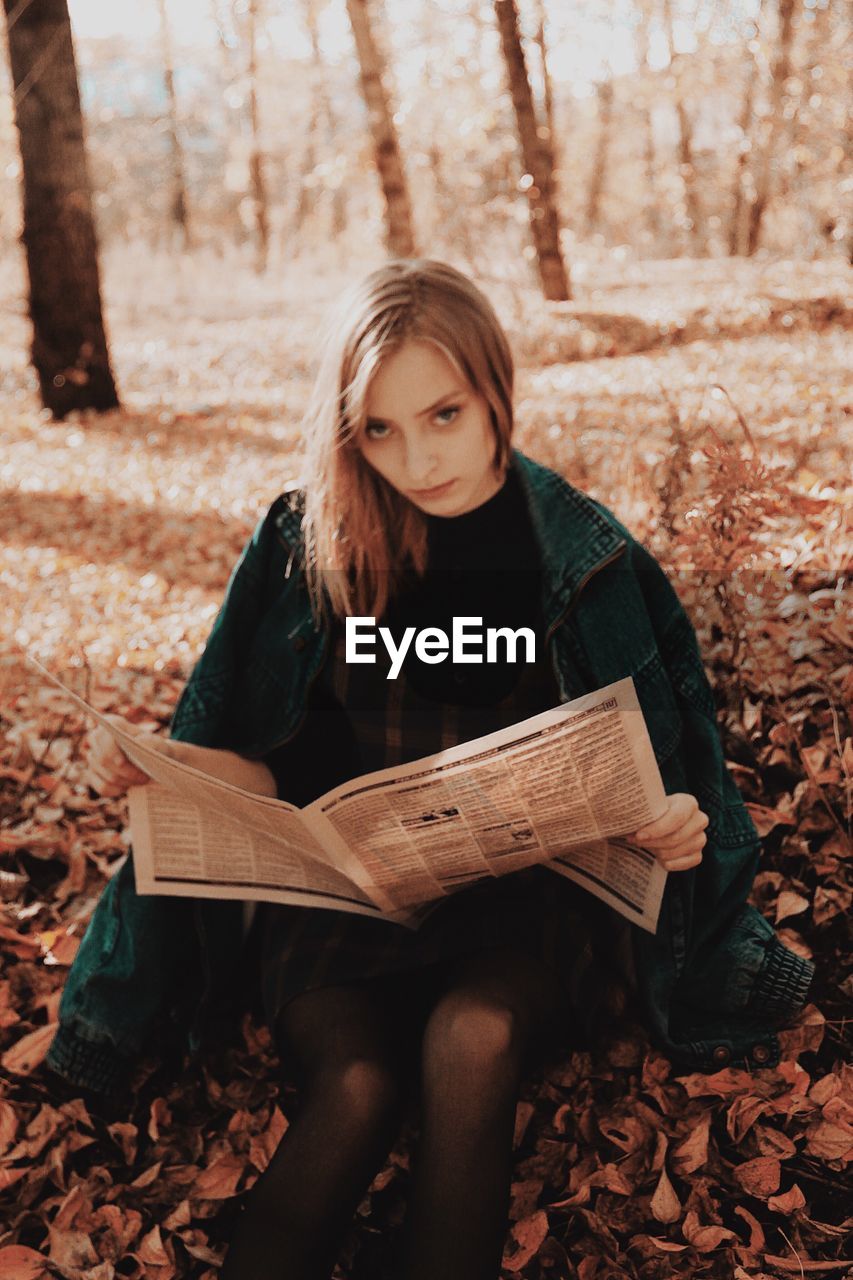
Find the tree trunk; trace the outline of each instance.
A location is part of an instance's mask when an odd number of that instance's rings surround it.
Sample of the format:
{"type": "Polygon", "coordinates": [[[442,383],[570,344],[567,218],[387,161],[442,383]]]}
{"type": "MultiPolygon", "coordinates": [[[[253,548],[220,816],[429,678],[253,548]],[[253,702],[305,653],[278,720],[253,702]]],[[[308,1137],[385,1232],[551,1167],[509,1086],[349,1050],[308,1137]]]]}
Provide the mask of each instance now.
{"type": "Polygon", "coordinates": [[[553,171],[553,155],[550,143],[538,127],[534,103],[519,32],[516,0],[493,0],[507,72],[526,177],[530,180],[526,190],[532,236],[543,293],[548,300],[561,301],[570,299],[569,281],[559,242],[559,221],[554,194],[553,171]]]}
{"type": "Polygon", "coordinates": [[[177,100],[175,85],[174,64],[166,4],[166,0],[158,0],[158,8],[161,27],[161,38],[164,67],[164,82],[168,105],[168,127],[172,158],[173,187],[170,211],[171,220],[179,229],[185,249],[191,246],[191,238],[184,158],[179,135],[177,100]]]}
{"type": "MultiPolygon", "coordinates": [[[[735,256],[740,253],[743,240],[743,226],[746,203],[746,184],[754,108],[755,89],[758,71],[754,56],[751,51],[747,49],[746,81],[738,125],[740,135],[732,195],[728,242],[729,256],[735,256]]],[[[759,2],[759,11],[755,18],[756,28],[760,19],[761,6],[759,2]]]]}
{"type": "Polygon", "coordinates": [[[680,57],[675,51],[672,6],[672,0],[663,0],[663,12],[671,75],[674,81],[675,107],[678,123],[678,147],[679,169],[683,187],[685,213],[689,224],[689,234],[695,251],[701,249],[704,243],[704,229],[696,182],[695,167],[693,157],[692,126],[685,102],[682,83],[680,57]]]}
{"type": "Polygon", "coordinates": [[[23,174],[23,235],[29,278],[29,307],[33,330],[31,358],[38,376],[42,401],[58,420],[76,409],[108,410],[118,406],[102,313],[97,245],[71,26],[66,0],[33,0],[26,6],[15,0],[5,0],[15,115],[19,136],[23,174]]]}
{"type": "Polygon", "coordinates": [[[309,35],[312,54],[311,62],[313,79],[311,98],[311,107],[305,144],[300,169],[300,186],[293,221],[294,230],[298,232],[315,210],[315,191],[313,175],[317,162],[316,137],[319,127],[322,108],[320,99],[322,90],[322,63],[315,0],[302,0],[302,16],[309,35]]]}
{"type": "Polygon", "coordinates": [[[553,84],[550,68],[546,38],[546,17],[544,0],[538,0],[537,13],[536,43],[539,50],[543,88],[543,103],[545,122],[548,132],[548,141],[553,155],[556,141],[553,84]]]}
{"type": "Polygon", "coordinates": [[[249,0],[247,15],[248,31],[248,82],[251,147],[249,162],[250,186],[254,210],[256,238],[256,268],[259,273],[266,269],[269,246],[269,227],[268,204],[261,137],[257,85],[257,34],[258,0],[249,0]]]}
{"type": "MultiPolygon", "coordinates": [[[[243,77],[237,38],[230,38],[230,31],[234,29],[233,14],[229,6],[219,0],[209,0],[209,12],[217,32],[217,47],[220,69],[220,86],[223,99],[227,102],[228,92],[235,80],[243,77]]],[[[245,227],[240,217],[237,193],[227,189],[228,195],[227,215],[230,230],[236,244],[242,244],[245,240],[245,227]]],[[[241,119],[234,120],[235,113],[227,106],[224,129],[224,144],[226,169],[233,152],[241,123],[241,119]]],[[[217,240],[217,248],[222,248],[217,240]]]]}
{"type": "MultiPolygon", "coordinates": [[[[332,150],[339,136],[338,122],[325,83],[325,71],[320,43],[316,0],[303,0],[303,15],[311,46],[311,62],[314,81],[312,88],[312,109],[307,142],[302,164],[303,174],[313,169],[316,163],[316,138],[322,120],[325,127],[325,142],[332,150]]],[[[343,183],[337,183],[331,190],[332,210],[332,233],[337,236],[346,230],[346,193],[343,183]]],[[[314,189],[302,184],[295,216],[295,225],[299,229],[312,211],[315,204],[314,189]]]]}
{"type": "Polygon", "coordinates": [[[386,243],[389,253],[396,257],[413,257],[417,254],[411,204],[398,137],[385,84],[385,68],[383,58],[372,29],[368,0],[347,0],[347,8],[359,64],[361,90],[367,111],[377,170],[385,203],[386,243]]]}
{"type": "Polygon", "coordinates": [[[586,213],[586,229],[588,234],[599,220],[601,197],[606,182],[612,123],[614,94],[612,82],[604,79],[597,86],[599,105],[599,128],[588,193],[586,213]]]}
{"type": "Polygon", "coordinates": [[[776,55],[772,70],[770,92],[769,115],[765,140],[759,156],[755,182],[755,195],[749,210],[746,253],[750,256],[755,252],[758,246],[763,218],[771,195],[772,170],[777,140],[782,127],[782,115],[785,93],[785,85],[791,71],[791,50],[793,35],[795,0],[779,0],[779,32],[776,55]]]}
{"type": "Polygon", "coordinates": [[[643,163],[646,189],[645,218],[647,231],[656,240],[660,232],[660,212],[658,206],[657,172],[652,112],[649,103],[649,80],[651,75],[649,60],[650,26],[648,2],[639,4],[640,21],[636,33],[636,52],[638,71],[642,87],[638,107],[643,143],[643,163]]]}

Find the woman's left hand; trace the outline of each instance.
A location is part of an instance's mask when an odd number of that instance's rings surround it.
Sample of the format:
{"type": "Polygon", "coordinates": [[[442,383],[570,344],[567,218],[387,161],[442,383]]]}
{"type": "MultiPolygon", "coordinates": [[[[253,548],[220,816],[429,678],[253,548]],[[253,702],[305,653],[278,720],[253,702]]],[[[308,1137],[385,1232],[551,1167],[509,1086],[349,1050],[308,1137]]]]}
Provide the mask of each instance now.
{"type": "Polygon", "coordinates": [[[676,793],[666,797],[668,807],[659,818],[635,831],[630,838],[654,854],[667,871],[687,870],[702,862],[702,851],[707,839],[705,831],[710,819],[699,807],[695,797],[688,793],[676,793]]]}

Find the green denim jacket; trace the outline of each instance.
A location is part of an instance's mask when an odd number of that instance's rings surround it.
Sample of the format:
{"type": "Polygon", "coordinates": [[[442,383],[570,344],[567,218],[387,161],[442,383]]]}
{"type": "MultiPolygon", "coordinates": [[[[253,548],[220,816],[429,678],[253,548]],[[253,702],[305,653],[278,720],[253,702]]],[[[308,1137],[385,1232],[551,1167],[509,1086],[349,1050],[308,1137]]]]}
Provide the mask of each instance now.
{"type": "MultiPolygon", "coordinates": [[[[556,473],[514,449],[511,462],[523,484],[541,554],[546,641],[563,701],[627,676],[633,678],[667,794],[690,791],[709,818],[703,861],[696,869],[669,874],[656,934],[633,928],[633,958],[638,988],[651,1036],[680,1068],[710,1070],[726,1065],[774,1065],[780,1057],[777,1033],[806,1001],[814,966],[782,944],[771,925],[747,900],[760,856],[760,839],[724,762],[712,695],[690,621],[659,564],[606,507],[577,490],[556,473]]],[[[190,1041],[197,1041],[204,1010],[214,1004],[240,944],[240,904],[137,895],[130,858],[102,895],[67,980],[48,1065],[78,1084],[104,1088],[143,1047],[163,1009],[174,999],[178,976],[193,1013],[190,1041]]],[[[328,653],[327,629],[314,626],[301,561],[301,494],[296,489],[280,496],[261,520],[236,565],[207,643],[180,698],[170,728],[174,738],[260,757],[295,736],[305,715],[310,688],[328,653]]]]}

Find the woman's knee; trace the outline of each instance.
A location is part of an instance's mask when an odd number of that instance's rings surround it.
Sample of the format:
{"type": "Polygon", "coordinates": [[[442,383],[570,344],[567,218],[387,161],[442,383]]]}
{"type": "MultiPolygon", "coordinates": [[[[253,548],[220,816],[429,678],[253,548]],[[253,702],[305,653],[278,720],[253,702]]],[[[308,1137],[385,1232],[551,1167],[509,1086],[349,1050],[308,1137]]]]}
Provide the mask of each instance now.
{"type": "Polygon", "coordinates": [[[515,1078],[519,1072],[525,1049],[526,1037],[524,1021],[510,1003],[492,995],[475,994],[463,989],[449,991],[437,1002],[426,1023],[422,1046],[424,1075],[428,1076],[437,1072],[445,1078],[448,1072],[460,1078],[469,1080],[475,1088],[496,1075],[515,1078]]]}
{"type": "Polygon", "coordinates": [[[381,1059],[366,1057],[353,1057],[345,1060],[337,1059],[321,1066],[312,1079],[307,1089],[307,1096],[320,1101],[328,1114],[337,1115],[348,1130],[354,1127],[362,1131],[383,1127],[399,1115],[406,1094],[401,1072],[395,1063],[381,1059]]]}
{"type": "MultiPolygon", "coordinates": [[[[364,1076],[372,1074],[375,1088],[384,1069],[395,1073],[401,1060],[401,1046],[395,1033],[395,1009],[390,1001],[383,1000],[383,992],[379,985],[364,983],[309,990],[294,998],[280,1011],[274,1030],[276,1044],[283,1062],[301,1086],[310,1085],[317,1077],[343,1074],[350,1064],[374,1064],[375,1070],[363,1069],[364,1076]]],[[[362,1069],[355,1065],[354,1074],[362,1069]]]]}

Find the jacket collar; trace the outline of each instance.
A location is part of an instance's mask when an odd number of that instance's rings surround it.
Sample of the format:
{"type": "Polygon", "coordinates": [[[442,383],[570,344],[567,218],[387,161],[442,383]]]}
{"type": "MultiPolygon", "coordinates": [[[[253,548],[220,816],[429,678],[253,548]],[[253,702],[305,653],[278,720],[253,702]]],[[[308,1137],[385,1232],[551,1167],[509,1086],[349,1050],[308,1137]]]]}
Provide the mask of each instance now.
{"type": "Polygon", "coordinates": [[[512,449],[510,464],[518,473],[527,501],[533,527],[540,548],[543,580],[543,604],[547,623],[551,623],[568,605],[571,599],[589,576],[627,545],[627,540],[615,521],[607,515],[589,498],[571,485],[557,473],[527,457],[517,449],[512,449]]]}

